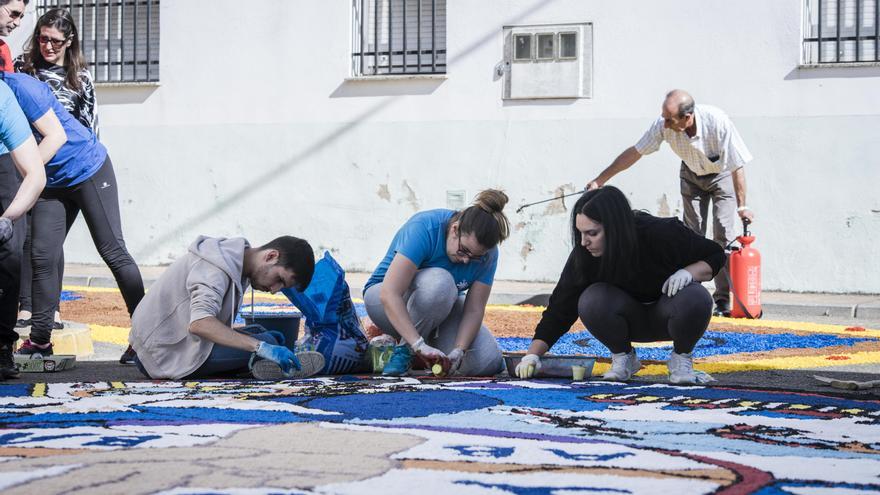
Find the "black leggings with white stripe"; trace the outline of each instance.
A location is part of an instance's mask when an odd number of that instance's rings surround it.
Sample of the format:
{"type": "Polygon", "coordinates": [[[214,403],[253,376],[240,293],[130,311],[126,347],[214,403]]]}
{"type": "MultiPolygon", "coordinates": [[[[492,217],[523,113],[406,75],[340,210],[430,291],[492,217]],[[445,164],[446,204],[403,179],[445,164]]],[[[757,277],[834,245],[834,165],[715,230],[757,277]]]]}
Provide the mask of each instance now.
{"type": "Polygon", "coordinates": [[[704,333],[710,320],[713,302],[707,290],[698,283],[693,283],[683,288],[672,298],[663,295],[654,303],[642,304],[622,289],[608,283],[596,283],[589,286],[580,296],[578,306],[579,316],[589,332],[613,353],[629,352],[632,348],[631,342],[651,342],[673,340],[676,353],[690,353],[704,333]]]}

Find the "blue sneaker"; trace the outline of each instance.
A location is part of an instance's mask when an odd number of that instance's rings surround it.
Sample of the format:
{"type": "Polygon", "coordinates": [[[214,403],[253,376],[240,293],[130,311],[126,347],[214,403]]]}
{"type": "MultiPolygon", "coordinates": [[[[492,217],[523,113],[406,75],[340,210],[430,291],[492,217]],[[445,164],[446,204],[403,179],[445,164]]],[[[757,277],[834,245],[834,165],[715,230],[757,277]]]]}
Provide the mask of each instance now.
{"type": "Polygon", "coordinates": [[[383,376],[403,376],[407,374],[411,367],[413,356],[411,349],[407,344],[394,346],[392,354],[388,361],[385,365],[382,372],[383,376]]]}

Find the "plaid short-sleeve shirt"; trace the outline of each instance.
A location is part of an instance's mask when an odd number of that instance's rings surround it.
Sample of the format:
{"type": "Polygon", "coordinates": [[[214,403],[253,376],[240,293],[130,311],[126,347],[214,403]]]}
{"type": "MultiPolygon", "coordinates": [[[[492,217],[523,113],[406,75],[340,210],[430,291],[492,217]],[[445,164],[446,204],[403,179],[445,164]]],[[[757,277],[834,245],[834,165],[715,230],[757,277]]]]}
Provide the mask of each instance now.
{"type": "Polygon", "coordinates": [[[729,117],[721,110],[713,106],[697,104],[694,111],[697,131],[693,137],[688,136],[686,132],[677,132],[664,127],[664,121],[662,117],[656,120],[634,147],[642,155],[650,154],[658,150],[663,141],[667,142],[675,153],[679,156],[688,168],[698,175],[704,175],[734,170],[744,165],[752,160],[752,156],[729,117]]]}

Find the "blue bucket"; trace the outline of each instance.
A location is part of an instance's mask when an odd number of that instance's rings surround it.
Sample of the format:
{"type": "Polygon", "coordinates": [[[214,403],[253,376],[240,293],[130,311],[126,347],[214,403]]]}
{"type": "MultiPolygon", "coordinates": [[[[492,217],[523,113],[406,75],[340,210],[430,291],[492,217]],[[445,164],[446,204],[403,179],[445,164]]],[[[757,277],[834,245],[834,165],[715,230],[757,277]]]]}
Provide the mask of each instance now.
{"type": "Polygon", "coordinates": [[[285,346],[292,350],[294,350],[298,336],[302,315],[299,311],[293,310],[282,312],[275,312],[269,313],[256,311],[252,313],[248,310],[243,310],[240,315],[248,325],[255,324],[261,325],[268,330],[278,331],[284,335],[285,342],[285,346]]]}

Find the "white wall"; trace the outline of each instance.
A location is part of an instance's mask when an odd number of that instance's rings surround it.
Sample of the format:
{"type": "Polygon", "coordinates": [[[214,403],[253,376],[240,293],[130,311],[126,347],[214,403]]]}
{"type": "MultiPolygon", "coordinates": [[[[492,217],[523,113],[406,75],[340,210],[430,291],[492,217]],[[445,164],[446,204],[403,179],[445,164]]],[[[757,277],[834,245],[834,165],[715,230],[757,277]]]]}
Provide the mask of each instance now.
{"type": "MultiPolygon", "coordinates": [[[[229,0],[174,0],[161,4],[161,85],[157,87],[101,87],[98,92],[103,136],[117,169],[127,243],[139,264],[158,264],[173,260],[197,234],[244,235],[257,244],[285,233],[306,237],[316,249],[330,249],[347,269],[372,270],[397,227],[416,210],[445,206],[446,190],[466,190],[469,197],[485,187],[503,187],[512,198],[508,213],[517,231],[502,247],[499,279],[555,280],[569,250],[567,210],[556,205],[513,213],[519,204],[582,187],[625,148],[635,142],[658,114],[664,93],[674,87],[688,88],[698,101],[719,106],[730,114],[756,159],[748,167],[749,203],[757,215],[753,230],[764,259],[764,288],[770,290],[880,293],[880,193],[880,165],[875,151],[880,120],[880,67],[798,70],[802,0],[679,0],[674,1],[550,0],[448,0],[448,78],[444,80],[348,82],[351,18],[349,1],[263,0],[243,4],[229,0]],[[594,24],[593,99],[504,102],[494,68],[502,56],[502,25],[589,22],[594,24]]],[[[611,182],[626,191],[635,207],[666,215],[680,214],[677,159],[665,146],[611,182]]],[[[67,243],[67,261],[100,262],[81,222],[67,243]]]]}

